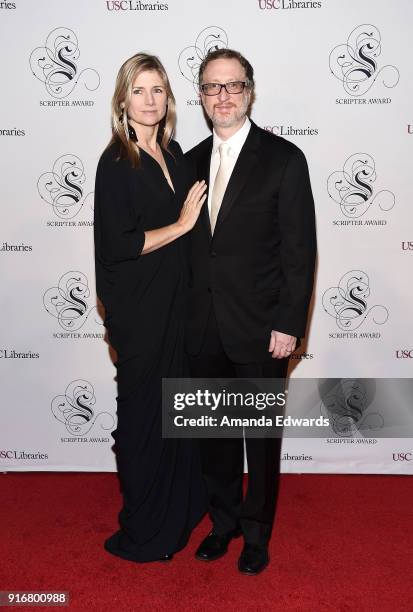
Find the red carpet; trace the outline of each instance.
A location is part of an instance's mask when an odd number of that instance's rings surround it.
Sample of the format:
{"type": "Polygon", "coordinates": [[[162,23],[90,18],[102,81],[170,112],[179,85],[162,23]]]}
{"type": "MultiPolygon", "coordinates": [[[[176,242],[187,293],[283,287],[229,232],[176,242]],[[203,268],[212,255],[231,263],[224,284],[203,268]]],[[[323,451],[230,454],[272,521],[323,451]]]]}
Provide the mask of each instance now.
{"type": "Polygon", "coordinates": [[[267,570],[257,577],[242,576],[235,567],[242,544],[240,539],[232,541],[228,555],[212,563],[199,562],[193,557],[196,546],[210,527],[206,518],[194,532],[188,546],[169,563],[135,564],[110,556],[102,547],[103,539],[116,528],[116,517],[120,502],[116,474],[11,473],[0,476],[2,499],[0,513],[1,553],[0,590],[63,590],[71,592],[70,607],[53,609],[125,612],[138,610],[151,611],[255,611],[352,612],[375,611],[413,612],[413,486],[410,477],[389,476],[283,475],[277,517],[270,548],[271,562],[267,570]]]}

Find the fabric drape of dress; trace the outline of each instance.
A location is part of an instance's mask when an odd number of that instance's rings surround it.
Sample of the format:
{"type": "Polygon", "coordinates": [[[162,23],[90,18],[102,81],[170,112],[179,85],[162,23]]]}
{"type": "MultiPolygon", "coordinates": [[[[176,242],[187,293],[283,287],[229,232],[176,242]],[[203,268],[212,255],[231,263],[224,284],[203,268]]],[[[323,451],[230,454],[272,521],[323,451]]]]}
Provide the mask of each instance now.
{"type": "Polygon", "coordinates": [[[184,548],[193,528],[205,512],[205,501],[200,469],[198,444],[190,439],[162,439],[162,378],[188,376],[184,350],[184,337],[188,267],[185,236],[148,254],[141,254],[145,239],[144,232],[176,222],[189,185],[184,157],[178,144],[172,140],[168,151],[162,150],[174,188],[170,187],[159,164],[146,152],[141,150],[141,165],[135,169],[127,159],[118,160],[119,148],[113,143],[101,156],[97,169],[95,193],[95,252],[97,293],[105,308],[105,324],[110,342],[117,352],[117,428],[113,433],[119,478],[123,497],[123,506],[119,514],[120,530],[106,541],[105,548],[114,554],[133,561],[151,561],[184,548]]]}

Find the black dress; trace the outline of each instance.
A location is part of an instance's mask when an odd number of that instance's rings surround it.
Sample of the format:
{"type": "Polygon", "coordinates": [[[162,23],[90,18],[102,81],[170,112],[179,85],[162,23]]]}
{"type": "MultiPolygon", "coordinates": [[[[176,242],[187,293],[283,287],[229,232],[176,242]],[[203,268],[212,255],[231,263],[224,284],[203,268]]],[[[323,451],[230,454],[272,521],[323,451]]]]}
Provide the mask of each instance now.
{"type": "Polygon", "coordinates": [[[176,222],[188,189],[188,177],[182,152],[177,142],[170,142],[170,152],[162,151],[176,192],[170,187],[159,164],[149,154],[141,150],[141,166],[135,170],[126,159],[117,161],[119,147],[113,143],[102,155],[97,168],[95,195],[95,252],[97,293],[105,308],[105,322],[110,342],[117,352],[117,428],[113,433],[118,471],[123,498],[123,506],[119,515],[120,529],[104,543],[106,550],[124,558],[135,561],[151,561],[184,547],[193,528],[204,514],[205,504],[197,444],[190,439],[162,439],[161,378],[187,376],[184,349],[184,334],[188,267],[184,236],[146,255],[141,255],[145,237],[143,232],[176,222]]]}

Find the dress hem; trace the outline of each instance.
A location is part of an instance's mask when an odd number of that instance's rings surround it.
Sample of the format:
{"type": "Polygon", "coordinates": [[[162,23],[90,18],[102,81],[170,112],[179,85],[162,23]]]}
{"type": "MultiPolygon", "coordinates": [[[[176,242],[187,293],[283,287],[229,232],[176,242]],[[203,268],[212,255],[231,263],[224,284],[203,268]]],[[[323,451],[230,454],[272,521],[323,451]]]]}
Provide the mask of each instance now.
{"type": "Polygon", "coordinates": [[[204,511],[197,520],[190,526],[189,533],[183,544],[171,551],[168,550],[161,552],[156,557],[140,557],[122,549],[119,545],[119,538],[122,533],[122,530],[118,530],[104,542],[104,549],[111,554],[120,558],[137,563],[143,563],[161,561],[161,556],[164,554],[174,554],[182,550],[188,543],[192,530],[197,526],[206,513],[204,511]]]}

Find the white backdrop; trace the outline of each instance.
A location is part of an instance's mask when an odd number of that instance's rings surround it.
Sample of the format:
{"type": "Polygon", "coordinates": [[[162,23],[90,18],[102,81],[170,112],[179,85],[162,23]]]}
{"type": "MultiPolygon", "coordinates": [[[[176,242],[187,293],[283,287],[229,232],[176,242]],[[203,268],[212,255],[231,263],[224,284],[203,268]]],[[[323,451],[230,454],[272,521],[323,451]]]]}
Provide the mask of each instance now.
{"type": "MultiPolygon", "coordinates": [[[[292,377],[355,378],[412,377],[413,354],[411,269],[413,253],[411,149],[413,141],[413,87],[410,33],[413,11],[410,0],[321,0],[317,2],[285,0],[208,1],[168,0],[164,2],[85,0],[18,0],[0,3],[0,45],[2,94],[0,98],[1,306],[0,371],[1,375],[0,466],[2,470],[51,470],[114,471],[111,431],[116,425],[114,370],[96,306],[93,254],[93,192],[96,163],[110,136],[110,101],[117,71],[124,60],[140,50],[158,54],[168,71],[178,104],[178,139],[185,151],[208,135],[192,79],[205,52],[217,45],[239,49],[255,67],[257,96],[251,117],[259,125],[295,142],[307,155],[316,205],[319,248],[319,265],[307,351],[297,360],[292,377]]],[[[285,472],[412,473],[413,439],[382,439],[362,430],[363,414],[355,424],[360,431],[358,443],[292,439],[284,440],[282,465],[285,472]]]]}

